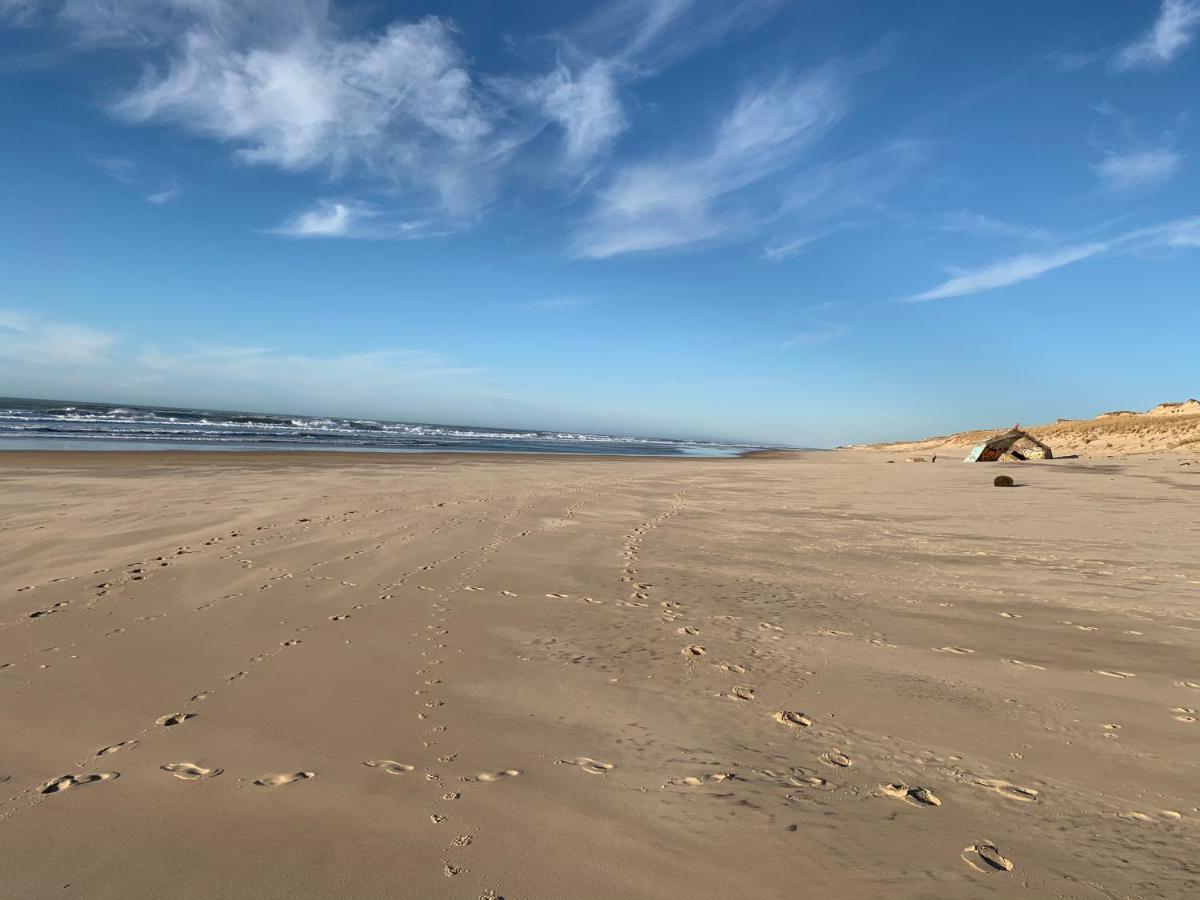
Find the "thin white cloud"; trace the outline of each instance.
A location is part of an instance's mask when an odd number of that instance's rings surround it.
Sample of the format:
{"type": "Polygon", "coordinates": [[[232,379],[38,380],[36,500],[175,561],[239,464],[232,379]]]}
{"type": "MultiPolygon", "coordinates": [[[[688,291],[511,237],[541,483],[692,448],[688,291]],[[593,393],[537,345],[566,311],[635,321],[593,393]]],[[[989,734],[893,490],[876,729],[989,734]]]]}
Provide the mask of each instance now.
{"type": "Polygon", "coordinates": [[[1050,232],[1045,229],[1015,224],[983,214],[963,209],[944,213],[934,224],[934,228],[939,231],[972,234],[982,236],[1004,237],[1036,241],[1045,241],[1051,237],[1050,232]]]}
{"type": "Polygon", "coordinates": [[[1117,68],[1123,70],[1164,66],[1181,54],[1194,39],[1197,28],[1200,24],[1200,2],[1196,0],[1163,0],[1158,16],[1149,31],[1137,40],[1121,49],[1113,60],[1117,68]]]}
{"type": "Polygon", "coordinates": [[[784,78],[746,91],[719,124],[701,152],[631,164],[619,170],[600,194],[594,209],[580,227],[572,244],[576,257],[599,259],[627,253],[676,248],[712,239],[728,231],[743,214],[736,207],[737,194],[797,163],[805,152],[840,120],[846,108],[846,78],[832,66],[798,77],[784,78]]]}
{"type": "Polygon", "coordinates": [[[616,138],[627,127],[627,118],[618,95],[618,88],[612,64],[597,60],[576,74],[562,63],[552,72],[525,85],[524,94],[547,118],[560,126],[563,132],[563,157],[569,170],[578,170],[609,149],[616,138]]]}
{"type": "Polygon", "coordinates": [[[794,334],[784,342],[784,347],[789,349],[799,347],[812,346],[830,341],[843,336],[848,333],[849,329],[846,325],[828,325],[814,328],[794,334]]]}
{"type": "Polygon", "coordinates": [[[1046,253],[1030,253],[1021,255],[973,270],[962,272],[931,289],[908,298],[913,301],[925,301],[958,297],[1012,285],[1036,278],[1047,273],[1104,252],[1109,249],[1110,243],[1097,242],[1072,246],[1046,253]]]}
{"type": "Polygon", "coordinates": [[[125,157],[92,156],[86,158],[109,177],[142,196],[147,202],[157,205],[163,205],[176,199],[180,193],[180,187],[177,178],[160,170],[151,170],[132,159],[125,157]]]}
{"type": "Polygon", "coordinates": [[[363,220],[376,216],[378,212],[365,205],[352,201],[319,200],[312,208],[302,211],[272,231],[279,235],[296,238],[331,237],[353,237],[354,230],[363,220]]]}
{"type": "Polygon", "coordinates": [[[908,303],[961,297],[1018,284],[1087,259],[1120,252],[1133,253],[1154,249],[1187,249],[1200,247],[1200,215],[1133,230],[1107,240],[1071,245],[1043,253],[1026,253],[970,270],[958,271],[950,278],[930,290],[904,298],[908,303]]]}
{"type": "Polygon", "coordinates": [[[10,310],[0,310],[0,359],[32,366],[89,366],[105,362],[117,340],[112,334],[88,327],[53,321],[10,310]]]}
{"type": "Polygon", "coordinates": [[[1179,170],[1182,160],[1181,155],[1169,147],[1135,151],[1123,154],[1110,154],[1092,167],[1107,191],[1121,192],[1161,187],[1171,180],[1179,170]]]}

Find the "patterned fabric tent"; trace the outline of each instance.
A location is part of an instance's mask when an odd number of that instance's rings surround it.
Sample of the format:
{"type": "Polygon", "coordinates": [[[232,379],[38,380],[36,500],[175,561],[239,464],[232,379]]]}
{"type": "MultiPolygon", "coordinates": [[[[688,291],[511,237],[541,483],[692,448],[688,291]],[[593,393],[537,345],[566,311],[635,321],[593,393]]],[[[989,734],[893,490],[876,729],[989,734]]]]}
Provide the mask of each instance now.
{"type": "Polygon", "coordinates": [[[995,436],[984,443],[975,446],[965,461],[969,462],[1018,461],[1053,458],[1051,448],[1016,426],[1006,432],[995,436]]]}

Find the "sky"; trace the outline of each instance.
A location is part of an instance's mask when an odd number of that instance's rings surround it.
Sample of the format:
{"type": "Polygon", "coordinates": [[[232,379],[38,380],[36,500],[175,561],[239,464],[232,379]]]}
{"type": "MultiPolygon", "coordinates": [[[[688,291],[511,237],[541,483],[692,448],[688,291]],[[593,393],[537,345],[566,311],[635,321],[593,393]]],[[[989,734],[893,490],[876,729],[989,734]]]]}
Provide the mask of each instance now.
{"type": "Polygon", "coordinates": [[[910,4],[824,0],[685,0],[366,2],[247,0],[0,0],[0,394],[824,446],[1143,408],[1200,394],[1200,0],[929,0],[910,4]]]}

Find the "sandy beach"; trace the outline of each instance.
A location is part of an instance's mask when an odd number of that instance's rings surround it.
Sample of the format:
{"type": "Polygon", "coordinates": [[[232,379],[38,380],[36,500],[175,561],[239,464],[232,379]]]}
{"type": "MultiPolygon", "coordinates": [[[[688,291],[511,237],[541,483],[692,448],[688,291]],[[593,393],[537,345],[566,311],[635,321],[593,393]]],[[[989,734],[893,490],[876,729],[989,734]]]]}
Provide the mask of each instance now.
{"type": "Polygon", "coordinates": [[[881,452],[840,451],[721,460],[336,454],[0,453],[0,844],[0,896],[550,898],[1186,897],[1200,893],[1200,712],[1200,464],[1172,455],[995,465],[891,465],[881,452]],[[1015,475],[1017,489],[992,488],[997,471],[1015,475]]]}

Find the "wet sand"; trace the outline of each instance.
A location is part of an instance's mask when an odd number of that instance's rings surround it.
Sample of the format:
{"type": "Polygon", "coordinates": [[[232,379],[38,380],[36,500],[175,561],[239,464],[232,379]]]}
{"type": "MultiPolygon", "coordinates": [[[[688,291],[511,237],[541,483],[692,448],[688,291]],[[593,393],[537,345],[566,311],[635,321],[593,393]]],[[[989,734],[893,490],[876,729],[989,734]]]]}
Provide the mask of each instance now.
{"type": "Polygon", "coordinates": [[[1200,467],[1172,458],[993,466],[888,464],[879,452],[832,452],[720,460],[322,454],[0,453],[0,842],[0,897],[747,897],[1184,897],[1200,892],[1195,846],[1200,832],[1200,467]],[[992,488],[997,471],[1017,476],[1018,489],[992,488]]]}

